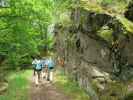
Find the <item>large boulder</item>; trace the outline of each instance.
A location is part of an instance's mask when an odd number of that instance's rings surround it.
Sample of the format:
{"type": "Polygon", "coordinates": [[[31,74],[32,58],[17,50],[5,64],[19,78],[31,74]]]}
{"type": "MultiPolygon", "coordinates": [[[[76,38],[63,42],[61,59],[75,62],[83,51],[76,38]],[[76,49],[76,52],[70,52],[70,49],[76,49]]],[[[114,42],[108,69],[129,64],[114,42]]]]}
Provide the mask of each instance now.
{"type": "MultiPolygon", "coordinates": [[[[121,80],[130,80],[133,75],[131,69],[132,71],[133,60],[132,62],[133,57],[132,52],[133,54],[133,45],[132,47],[133,41],[133,29],[132,31],[133,26],[132,22],[131,22],[127,19],[121,15],[110,14],[107,12],[102,11],[97,12],[93,10],[90,9],[85,3],[85,6],[83,5],[74,9],[72,9],[72,13],[70,17],[70,18],[72,22],[73,23],[66,27],[62,25],[56,25],[62,27],[55,28],[56,32],[56,42],[55,49],[57,52],[58,56],[64,59],[65,61],[65,69],[67,73],[73,80],[77,81],[79,85],[83,88],[91,95],[92,99],[93,100],[98,100],[98,96],[94,88],[96,88],[94,87],[98,88],[99,92],[103,92],[108,85],[108,83],[112,83],[112,74],[113,68],[112,63],[110,59],[110,49],[112,40],[113,37],[117,37],[119,41],[119,48],[121,48],[122,55],[122,59],[126,58],[127,62],[127,66],[123,67],[122,72],[118,79],[121,80]],[[107,28],[109,31],[104,32],[107,28]],[[95,85],[93,88],[93,84],[95,84],[95,85]],[[109,38],[106,37],[108,36],[109,38]]],[[[119,88],[117,92],[120,92],[119,88]]]]}

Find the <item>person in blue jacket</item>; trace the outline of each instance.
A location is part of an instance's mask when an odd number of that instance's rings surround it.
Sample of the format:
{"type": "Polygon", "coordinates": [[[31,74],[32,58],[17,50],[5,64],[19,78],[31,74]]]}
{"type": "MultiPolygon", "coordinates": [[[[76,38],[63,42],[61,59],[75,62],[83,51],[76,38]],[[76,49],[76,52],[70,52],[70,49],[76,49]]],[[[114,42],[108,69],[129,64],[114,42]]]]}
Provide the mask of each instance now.
{"type": "Polygon", "coordinates": [[[35,77],[35,69],[37,61],[38,60],[34,57],[32,57],[33,61],[32,62],[33,72],[34,70],[33,74],[35,77]]]}
{"type": "Polygon", "coordinates": [[[45,63],[46,63],[46,58],[44,58],[41,60],[42,66],[42,80],[45,78],[47,78],[47,73],[48,69],[45,63]]]}
{"type": "Polygon", "coordinates": [[[35,84],[38,85],[41,78],[42,64],[40,59],[39,58],[38,56],[36,60],[33,60],[32,64],[34,65],[33,68],[34,66],[35,79],[35,84]]]}
{"type": "Polygon", "coordinates": [[[47,76],[47,80],[52,82],[53,80],[53,70],[55,66],[55,64],[52,58],[50,57],[51,58],[47,58],[45,62],[46,69],[47,67],[48,69],[47,76]]]}

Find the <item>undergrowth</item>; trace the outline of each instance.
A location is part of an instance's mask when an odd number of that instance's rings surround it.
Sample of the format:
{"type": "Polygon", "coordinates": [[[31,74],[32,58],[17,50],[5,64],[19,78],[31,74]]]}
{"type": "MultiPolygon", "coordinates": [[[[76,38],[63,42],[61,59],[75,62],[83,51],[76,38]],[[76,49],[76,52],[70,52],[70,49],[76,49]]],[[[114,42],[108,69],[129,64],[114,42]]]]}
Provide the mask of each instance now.
{"type": "Polygon", "coordinates": [[[90,100],[88,95],[89,94],[85,93],[85,91],[78,86],[76,82],[71,81],[67,76],[62,73],[64,72],[59,71],[57,72],[56,73],[55,77],[56,77],[55,81],[55,85],[59,88],[67,95],[73,98],[72,100],[90,100]]]}
{"type": "Polygon", "coordinates": [[[31,71],[27,70],[28,71],[18,72],[11,72],[8,76],[7,74],[7,78],[9,85],[9,86],[6,92],[2,95],[0,95],[0,100],[28,100],[28,93],[27,89],[28,91],[29,77],[31,77],[31,71]]]}

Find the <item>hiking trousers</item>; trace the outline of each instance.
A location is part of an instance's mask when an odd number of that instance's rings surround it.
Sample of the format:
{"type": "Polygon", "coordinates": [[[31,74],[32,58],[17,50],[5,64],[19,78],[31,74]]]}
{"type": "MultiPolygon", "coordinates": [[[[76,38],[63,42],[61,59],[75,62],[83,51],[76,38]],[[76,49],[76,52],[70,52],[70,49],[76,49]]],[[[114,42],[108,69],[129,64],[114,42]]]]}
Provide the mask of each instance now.
{"type": "Polygon", "coordinates": [[[39,70],[35,70],[35,84],[38,85],[41,78],[41,69],[39,70]]]}

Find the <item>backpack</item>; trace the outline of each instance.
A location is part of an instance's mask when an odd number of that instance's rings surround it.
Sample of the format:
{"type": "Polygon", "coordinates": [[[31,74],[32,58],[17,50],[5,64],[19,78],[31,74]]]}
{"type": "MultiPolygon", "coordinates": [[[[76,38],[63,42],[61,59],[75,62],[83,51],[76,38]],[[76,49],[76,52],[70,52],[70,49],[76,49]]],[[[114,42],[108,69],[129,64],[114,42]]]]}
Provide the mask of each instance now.
{"type": "Polygon", "coordinates": [[[41,61],[37,61],[35,69],[37,70],[41,70],[43,65],[42,65],[41,61]]]}
{"type": "Polygon", "coordinates": [[[53,68],[55,65],[53,60],[49,60],[48,66],[49,68],[53,68]]]}
{"type": "Polygon", "coordinates": [[[48,66],[49,69],[53,69],[55,65],[54,61],[52,59],[48,59],[45,61],[45,65],[49,65],[48,66]]]}
{"type": "Polygon", "coordinates": [[[37,60],[36,59],[32,61],[32,64],[33,68],[36,68],[37,60]]]}
{"type": "Polygon", "coordinates": [[[46,67],[45,66],[46,60],[41,60],[42,68],[46,67]]]}

